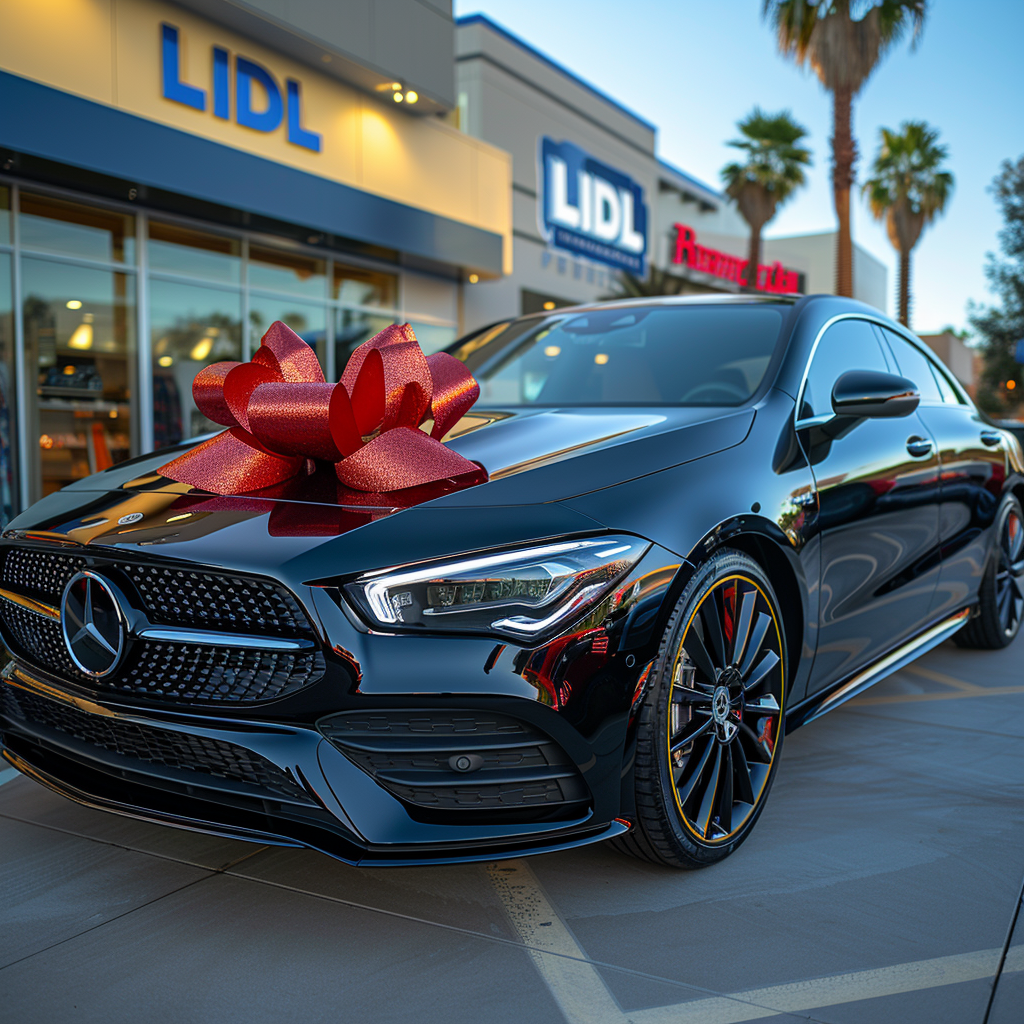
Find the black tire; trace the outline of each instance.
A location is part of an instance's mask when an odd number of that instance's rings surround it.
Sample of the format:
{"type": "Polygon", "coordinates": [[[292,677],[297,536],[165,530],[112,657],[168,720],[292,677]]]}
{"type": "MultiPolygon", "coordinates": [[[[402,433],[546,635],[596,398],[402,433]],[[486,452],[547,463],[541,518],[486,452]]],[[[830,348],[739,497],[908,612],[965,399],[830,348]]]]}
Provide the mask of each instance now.
{"type": "Polygon", "coordinates": [[[771,584],[758,564],[740,552],[723,548],[702,565],[688,581],[667,625],[638,717],[635,768],[636,821],[630,833],[612,842],[618,850],[651,862],[679,868],[696,868],[716,863],[732,853],[748,837],[762,810],[776,772],[784,736],[783,719],[788,660],[781,612],[771,584]]]}
{"type": "Polygon", "coordinates": [[[1007,647],[1016,637],[1024,617],[1024,515],[1019,499],[1008,493],[1000,504],[995,521],[995,546],[979,590],[978,611],[953,638],[959,647],[979,649],[997,649],[1007,647]]]}

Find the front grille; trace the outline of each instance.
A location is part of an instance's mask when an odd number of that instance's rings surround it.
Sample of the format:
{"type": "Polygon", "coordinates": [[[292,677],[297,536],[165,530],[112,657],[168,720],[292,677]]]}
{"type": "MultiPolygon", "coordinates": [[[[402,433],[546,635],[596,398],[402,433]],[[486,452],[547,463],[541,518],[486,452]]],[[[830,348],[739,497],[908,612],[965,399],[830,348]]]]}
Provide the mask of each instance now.
{"type": "MultiPolygon", "coordinates": [[[[82,674],[71,661],[63,641],[60,623],[8,601],[0,601],[0,615],[6,640],[19,658],[94,691],[178,703],[236,703],[268,701],[292,694],[323,677],[327,666],[319,646],[297,651],[269,651],[165,641],[138,640],[132,643],[120,670],[99,680],[82,674]]],[[[314,639],[315,633],[293,596],[281,586],[268,581],[131,562],[125,559],[85,558],[68,553],[24,548],[7,548],[0,573],[4,587],[57,606],[67,582],[75,573],[90,566],[117,582],[142,607],[153,624],[263,636],[314,639]]]]}
{"type": "Polygon", "coordinates": [[[58,605],[67,581],[76,573],[86,568],[86,562],[84,558],[68,554],[54,554],[34,549],[10,549],[3,562],[2,578],[5,586],[23,593],[38,597],[54,605],[58,605]]]}
{"type": "Polygon", "coordinates": [[[45,727],[66,736],[119,755],[152,764],[201,775],[207,775],[244,784],[287,799],[311,802],[302,788],[275,765],[251,751],[226,741],[161,729],[106,716],[95,715],[0,683],[0,715],[15,724],[19,721],[45,727]]]}
{"type": "MultiPolygon", "coordinates": [[[[100,570],[110,568],[133,584],[152,620],[163,624],[275,636],[313,635],[309,623],[292,595],[282,587],[271,582],[180,568],[155,566],[123,560],[104,560],[100,570]]],[[[10,588],[58,605],[67,581],[86,566],[86,559],[76,555],[25,548],[8,549],[1,577],[10,588]]]]}
{"type": "Polygon", "coordinates": [[[481,712],[409,711],[343,712],[318,722],[321,732],[344,754],[396,797],[439,820],[495,821],[526,818],[544,820],[575,817],[585,812],[589,791],[576,767],[560,745],[528,724],[504,715],[481,712]],[[460,771],[460,760],[469,767],[460,771]]]}

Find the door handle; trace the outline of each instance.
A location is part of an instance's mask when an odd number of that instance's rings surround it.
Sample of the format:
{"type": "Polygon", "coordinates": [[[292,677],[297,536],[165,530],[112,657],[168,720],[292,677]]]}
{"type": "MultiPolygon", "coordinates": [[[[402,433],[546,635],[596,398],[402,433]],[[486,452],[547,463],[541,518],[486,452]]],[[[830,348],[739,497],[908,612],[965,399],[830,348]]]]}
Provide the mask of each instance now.
{"type": "Polygon", "coordinates": [[[906,445],[907,451],[912,457],[921,458],[930,455],[934,448],[933,441],[915,435],[908,438],[906,445]]]}
{"type": "Polygon", "coordinates": [[[996,447],[1001,445],[1003,440],[1002,434],[996,430],[983,430],[980,435],[981,442],[990,447],[996,447]]]}

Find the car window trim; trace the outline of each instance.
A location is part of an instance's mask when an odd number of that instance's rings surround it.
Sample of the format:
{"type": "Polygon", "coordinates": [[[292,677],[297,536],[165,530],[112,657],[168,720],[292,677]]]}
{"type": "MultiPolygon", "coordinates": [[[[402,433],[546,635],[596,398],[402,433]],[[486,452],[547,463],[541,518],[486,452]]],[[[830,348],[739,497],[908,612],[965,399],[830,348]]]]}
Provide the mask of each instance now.
{"type": "MultiPolygon", "coordinates": [[[[950,386],[958,399],[956,407],[964,406],[971,407],[973,403],[953,374],[947,370],[934,353],[916,337],[893,329],[891,325],[883,324],[879,326],[887,329],[916,348],[925,359],[933,375],[941,375],[950,386]]],[[[942,390],[937,380],[936,384],[940,392],[940,400],[922,400],[921,404],[929,407],[948,406],[954,405],[941,398],[942,390]]],[[[882,342],[890,352],[891,348],[882,332],[882,342]]],[[[896,353],[892,352],[893,358],[896,359],[896,353]]]]}
{"type": "MultiPolygon", "coordinates": [[[[794,426],[797,430],[829,422],[835,418],[835,413],[826,413],[811,417],[800,418],[799,413],[802,405],[810,368],[822,337],[828,329],[836,323],[843,320],[861,320],[880,328],[894,329],[892,325],[879,317],[857,311],[837,314],[829,319],[819,328],[804,367],[796,397],[794,426]]],[[[917,339],[913,339],[901,330],[896,330],[896,334],[916,347],[928,361],[934,361],[934,357],[925,351],[924,345],[917,339]]],[[[958,380],[954,381],[947,378],[961,399],[961,404],[973,409],[973,404],[958,380]]],[[[949,405],[944,402],[930,402],[921,404],[934,405],[949,405]]],[[[885,346],[885,352],[890,348],[883,336],[880,340],[885,346]]]]}

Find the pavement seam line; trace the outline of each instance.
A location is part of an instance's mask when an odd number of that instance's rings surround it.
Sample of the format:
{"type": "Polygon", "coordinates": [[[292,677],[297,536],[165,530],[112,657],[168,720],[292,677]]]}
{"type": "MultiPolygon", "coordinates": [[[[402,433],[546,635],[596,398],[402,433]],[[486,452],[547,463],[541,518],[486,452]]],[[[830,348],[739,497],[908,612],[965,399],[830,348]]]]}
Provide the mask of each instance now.
{"type": "MultiPolygon", "coordinates": [[[[353,900],[307,889],[239,872],[225,872],[231,877],[334,903],[354,909],[381,914],[398,919],[441,929],[523,950],[530,950],[521,941],[416,916],[385,908],[363,904],[353,900]]],[[[552,956],[566,957],[635,977],[668,985],[703,996],[718,995],[716,990],[614,964],[593,959],[582,954],[573,957],[565,953],[558,953],[542,949],[537,951],[552,956]]]]}
{"type": "MultiPolygon", "coordinates": [[[[750,990],[728,996],[639,1011],[631,1015],[631,1024],[737,1024],[762,1018],[902,994],[993,977],[1001,949],[953,955],[908,963],[750,990]],[[752,1003],[742,1016],[737,1014],[738,999],[752,1003]],[[775,1008],[767,1012],[759,1006],[765,1002],[775,1008]]],[[[1024,970],[1024,944],[1009,948],[1002,970],[1015,972],[1024,970]]]]}
{"type": "MultiPolygon", "coordinates": [[[[219,868],[201,868],[206,874],[134,907],[85,929],[8,963],[0,966],[0,971],[16,965],[105,926],[153,905],[161,900],[179,893],[212,877],[223,874],[232,866],[253,856],[268,847],[264,846],[219,868]]],[[[120,849],[126,849],[115,844],[106,843],[120,849]]],[[[131,852],[147,854],[142,851],[131,850],[131,852]]],[[[183,866],[195,867],[195,865],[187,864],[183,866]]]]}
{"type": "Polygon", "coordinates": [[[72,935],[67,936],[40,949],[0,966],[0,972],[90,933],[96,930],[155,904],[161,900],[181,892],[186,889],[199,883],[218,873],[215,869],[205,869],[209,872],[202,877],[195,879],[145,902],[72,935]]]}
{"type": "MultiPolygon", "coordinates": [[[[210,871],[225,871],[225,867],[213,867],[209,865],[183,859],[166,854],[125,845],[121,843],[50,824],[20,817],[6,812],[0,812],[0,819],[5,819],[50,830],[60,834],[95,842],[128,852],[137,853],[174,863],[210,871]]],[[[254,854],[246,854],[235,862],[229,862],[229,866],[246,859],[254,854]]],[[[254,852],[260,852],[270,847],[263,845],[254,852]]],[[[244,841],[231,839],[230,841],[244,841]]],[[[128,817],[121,815],[117,817],[128,817]]]]}

